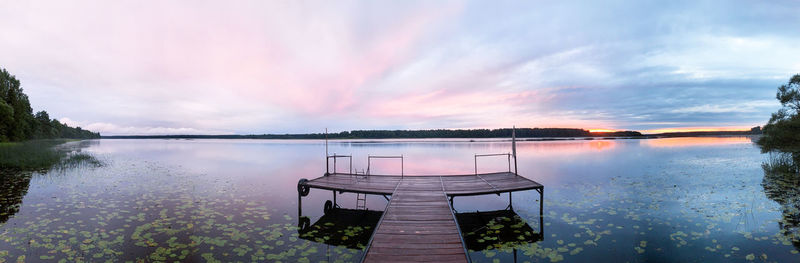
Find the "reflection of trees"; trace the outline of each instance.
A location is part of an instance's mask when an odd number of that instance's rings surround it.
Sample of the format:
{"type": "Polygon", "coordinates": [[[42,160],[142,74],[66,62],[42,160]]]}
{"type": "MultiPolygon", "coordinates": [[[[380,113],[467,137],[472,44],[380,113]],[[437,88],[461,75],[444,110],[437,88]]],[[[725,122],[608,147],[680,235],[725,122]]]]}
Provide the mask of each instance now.
{"type": "Polygon", "coordinates": [[[330,208],[318,221],[313,224],[309,224],[308,217],[301,216],[298,229],[298,233],[300,238],[329,245],[346,247],[352,249],[362,249],[366,246],[380,219],[384,212],[378,211],[335,208],[330,208]]]}
{"type": "Polygon", "coordinates": [[[18,212],[23,198],[26,194],[30,185],[31,175],[27,174],[7,173],[3,171],[0,171],[0,225],[1,225],[18,212]]]}
{"type": "Polygon", "coordinates": [[[782,218],[779,222],[779,226],[784,235],[796,248],[800,249],[800,173],[798,173],[798,157],[800,157],[797,153],[771,153],[768,161],[763,164],[764,176],[762,183],[766,196],[770,199],[779,203],[782,207],[782,218]]]}
{"type": "MultiPolygon", "coordinates": [[[[456,219],[462,233],[464,242],[468,249],[473,251],[513,249],[543,240],[542,230],[536,231],[520,216],[513,210],[506,209],[494,211],[467,213],[455,213],[456,219]]],[[[329,245],[358,249],[363,249],[368,243],[382,216],[382,211],[363,210],[332,207],[316,222],[311,224],[308,217],[300,215],[297,230],[300,238],[329,245]]],[[[544,226],[540,223],[540,228],[544,226]]]]}
{"type": "Polygon", "coordinates": [[[499,210],[495,211],[468,213],[457,213],[456,217],[463,236],[464,241],[468,249],[474,251],[479,251],[493,249],[515,249],[524,245],[542,240],[543,238],[542,230],[534,231],[530,225],[513,210],[499,210]]]}

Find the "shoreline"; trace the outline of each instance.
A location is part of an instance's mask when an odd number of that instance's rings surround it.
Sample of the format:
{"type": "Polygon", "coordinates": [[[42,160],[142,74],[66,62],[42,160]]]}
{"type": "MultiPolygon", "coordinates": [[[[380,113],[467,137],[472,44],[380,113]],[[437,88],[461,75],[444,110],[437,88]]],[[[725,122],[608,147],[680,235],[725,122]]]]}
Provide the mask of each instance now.
{"type": "MultiPolygon", "coordinates": [[[[520,142],[568,141],[616,140],[641,140],[671,138],[706,137],[752,137],[761,136],[761,134],[709,134],[705,135],[655,135],[633,136],[607,137],[609,136],[587,137],[529,137],[517,138],[516,140],[520,142]]],[[[365,144],[372,143],[399,142],[444,142],[448,143],[461,142],[471,143],[490,142],[510,142],[512,138],[497,137],[499,138],[332,138],[327,140],[332,142],[365,144]]],[[[324,138],[261,138],[239,137],[230,138],[228,137],[204,136],[106,136],[96,140],[200,140],[257,140],[280,141],[324,141],[324,138]]]]}

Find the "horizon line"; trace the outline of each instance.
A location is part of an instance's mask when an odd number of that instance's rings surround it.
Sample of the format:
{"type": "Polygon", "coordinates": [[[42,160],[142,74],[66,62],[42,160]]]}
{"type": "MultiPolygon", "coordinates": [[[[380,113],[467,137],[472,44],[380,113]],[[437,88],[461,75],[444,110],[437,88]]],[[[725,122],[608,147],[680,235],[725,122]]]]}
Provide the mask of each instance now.
{"type": "MultiPolygon", "coordinates": [[[[669,128],[642,130],[610,129],[571,128],[557,127],[550,127],[544,128],[540,127],[526,128],[515,128],[518,129],[573,129],[584,130],[593,133],[635,132],[639,132],[643,135],[653,135],[675,133],[713,132],[744,132],[749,131],[753,128],[762,126],[755,126],[750,128],[742,127],[691,127],[669,128]]],[[[276,135],[280,136],[287,135],[302,135],[325,134],[325,132],[313,132],[309,133],[250,133],[246,134],[240,133],[226,133],[213,134],[209,133],[197,134],[110,134],[106,135],[101,133],[101,137],[122,136],[138,137],[155,136],[255,136],[276,135]]],[[[414,131],[437,130],[488,130],[511,129],[513,128],[460,128],[456,129],[442,128],[436,128],[432,129],[357,129],[334,132],[328,132],[327,134],[337,134],[342,132],[363,131],[414,131]]]]}

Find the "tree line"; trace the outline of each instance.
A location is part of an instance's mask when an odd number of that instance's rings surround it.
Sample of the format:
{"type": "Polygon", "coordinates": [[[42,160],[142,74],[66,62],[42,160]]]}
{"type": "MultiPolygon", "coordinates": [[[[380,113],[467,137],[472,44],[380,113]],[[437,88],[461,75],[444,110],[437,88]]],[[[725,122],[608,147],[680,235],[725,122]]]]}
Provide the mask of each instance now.
{"type": "Polygon", "coordinates": [[[777,151],[793,153],[800,161],[800,74],[797,74],[790,78],[789,83],[779,86],[776,95],[776,99],[780,102],[782,106],[777,112],[773,113],[767,124],[763,128],[764,135],[758,142],[764,152],[777,151]]]}
{"type": "Polygon", "coordinates": [[[85,139],[100,138],[100,134],[83,129],[79,127],[74,128],[62,123],[55,119],[51,119],[46,111],[40,111],[33,114],[28,97],[23,91],[18,80],[5,69],[0,69],[0,142],[17,141],[36,139],[70,138],[75,139],[85,139]]]}
{"type": "MultiPolygon", "coordinates": [[[[439,138],[507,138],[512,136],[512,129],[506,128],[500,129],[458,129],[454,130],[446,129],[420,130],[361,130],[347,131],[336,134],[334,138],[439,138]]],[[[618,132],[598,133],[592,133],[587,130],[571,128],[517,128],[515,132],[517,137],[593,137],[616,136],[642,136],[641,133],[633,131],[618,132]]]]}
{"type": "MultiPolygon", "coordinates": [[[[172,135],[128,136],[105,136],[102,138],[133,139],[145,139],[149,138],[158,139],[209,139],[213,138],[218,139],[322,139],[326,138],[333,139],[383,139],[406,138],[414,139],[417,138],[509,138],[512,134],[512,129],[507,128],[503,129],[458,129],[454,130],[448,129],[414,130],[357,130],[326,134],[322,133],[296,134],[271,134],[249,135],[172,135]]],[[[552,137],[616,137],[623,136],[628,137],[639,136],[643,136],[640,132],[629,131],[594,133],[582,129],[564,128],[516,128],[516,136],[521,138],[552,137]]]]}
{"type": "Polygon", "coordinates": [[[792,175],[797,186],[797,179],[800,174],[800,74],[796,74],[790,78],[789,82],[779,87],[775,98],[780,102],[782,107],[776,112],[772,114],[768,122],[763,128],[763,135],[757,142],[761,147],[762,152],[776,153],[776,156],[770,155],[770,161],[766,162],[762,165],[766,174],[771,174],[780,173],[792,175]]]}

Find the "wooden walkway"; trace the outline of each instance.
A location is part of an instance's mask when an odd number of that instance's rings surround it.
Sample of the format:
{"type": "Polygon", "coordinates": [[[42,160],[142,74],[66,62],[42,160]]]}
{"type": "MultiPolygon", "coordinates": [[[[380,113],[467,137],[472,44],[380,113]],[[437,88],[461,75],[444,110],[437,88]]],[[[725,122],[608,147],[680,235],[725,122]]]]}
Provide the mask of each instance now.
{"type": "MultiPolygon", "coordinates": [[[[543,197],[543,185],[510,172],[484,174],[428,176],[407,176],[363,175],[334,173],[308,181],[301,181],[301,186],[343,192],[363,193],[385,195],[393,195],[365,251],[364,262],[465,262],[469,261],[457,222],[447,198],[456,196],[479,195],[529,190],[537,190],[543,197]]],[[[543,204],[540,200],[540,217],[543,204]]]]}
{"type": "Polygon", "coordinates": [[[449,206],[447,197],[443,192],[441,180],[435,177],[426,178],[405,178],[399,184],[390,201],[366,251],[365,262],[385,262],[389,261],[404,262],[422,262],[426,261],[447,262],[467,262],[465,251],[456,222],[449,206]]]}

